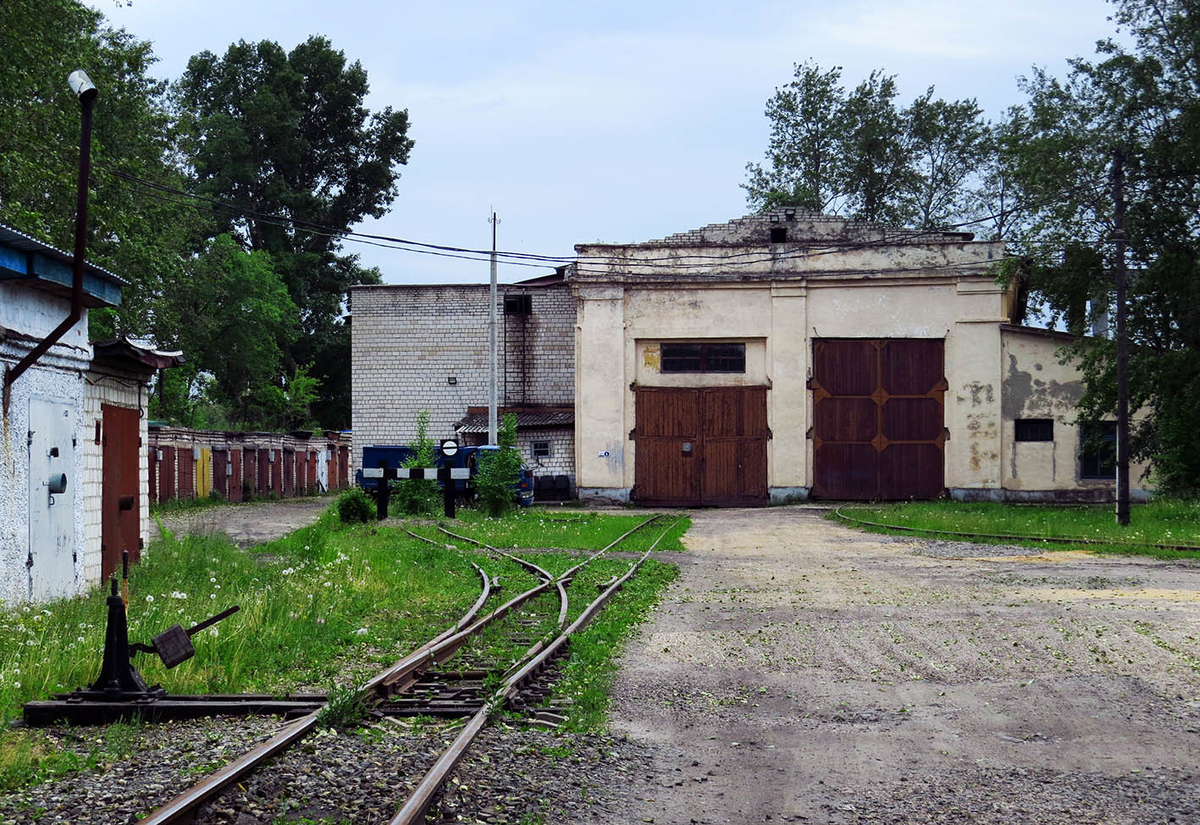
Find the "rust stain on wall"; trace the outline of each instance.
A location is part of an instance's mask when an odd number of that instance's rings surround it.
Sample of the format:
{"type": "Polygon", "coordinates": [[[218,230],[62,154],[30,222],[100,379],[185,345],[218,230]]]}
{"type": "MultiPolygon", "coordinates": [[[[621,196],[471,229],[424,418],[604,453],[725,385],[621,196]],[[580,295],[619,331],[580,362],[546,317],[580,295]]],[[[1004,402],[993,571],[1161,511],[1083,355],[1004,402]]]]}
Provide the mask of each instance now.
{"type": "Polygon", "coordinates": [[[661,350],[656,346],[651,347],[649,346],[644,350],[643,361],[645,368],[657,372],[660,370],[661,362],[661,350]]]}

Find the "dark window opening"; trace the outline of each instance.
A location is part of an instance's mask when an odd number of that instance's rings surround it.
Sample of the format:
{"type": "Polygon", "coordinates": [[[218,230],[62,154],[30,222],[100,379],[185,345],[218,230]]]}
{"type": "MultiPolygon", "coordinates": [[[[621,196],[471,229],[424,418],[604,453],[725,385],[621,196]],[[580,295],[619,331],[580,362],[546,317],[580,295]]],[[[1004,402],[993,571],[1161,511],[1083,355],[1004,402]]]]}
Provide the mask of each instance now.
{"type": "Polygon", "coordinates": [[[549,441],[533,441],[531,444],[531,454],[533,458],[547,458],[551,456],[551,449],[549,441]]]}
{"type": "Polygon", "coordinates": [[[787,231],[786,227],[770,227],[770,237],[771,243],[782,243],[787,241],[787,231]]]}
{"type": "Polygon", "coordinates": [[[531,295],[527,294],[512,294],[504,296],[504,313],[507,315],[532,315],[532,306],[531,295]]]}
{"type": "Polygon", "coordinates": [[[1053,419],[1015,419],[1015,441],[1048,442],[1054,441],[1053,426],[1053,419]]]}
{"type": "Polygon", "coordinates": [[[1116,423],[1109,421],[1085,422],[1080,425],[1080,478],[1099,478],[1110,479],[1115,478],[1116,458],[1116,423]]]}
{"type": "Polygon", "coordinates": [[[663,373],[745,373],[745,343],[691,343],[671,344],[663,343],[661,347],[661,368],[663,373]]]}

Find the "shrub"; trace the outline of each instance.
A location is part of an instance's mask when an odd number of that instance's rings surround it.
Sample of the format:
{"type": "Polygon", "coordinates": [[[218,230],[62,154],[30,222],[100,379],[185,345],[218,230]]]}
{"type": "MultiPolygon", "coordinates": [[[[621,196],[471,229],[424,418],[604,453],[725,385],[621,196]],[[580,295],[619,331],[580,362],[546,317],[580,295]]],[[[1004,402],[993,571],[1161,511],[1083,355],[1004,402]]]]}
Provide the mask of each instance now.
{"type": "Polygon", "coordinates": [[[512,506],[521,466],[521,457],[516,448],[516,420],[514,415],[506,414],[503,419],[497,438],[500,449],[495,451],[480,452],[478,462],[478,471],[475,481],[476,490],[483,509],[491,516],[500,516],[512,506]]]}
{"type": "MultiPolygon", "coordinates": [[[[439,493],[436,481],[428,479],[401,479],[391,494],[391,500],[405,515],[418,515],[438,512],[439,493]]],[[[404,462],[403,466],[409,468],[417,467],[428,468],[435,466],[436,456],[434,441],[427,435],[430,415],[428,410],[422,410],[417,416],[416,436],[411,445],[413,456],[404,462]]]]}
{"type": "Polygon", "coordinates": [[[376,515],[376,503],[359,487],[355,486],[347,490],[340,495],[337,502],[337,512],[341,521],[347,524],[366,523],[375,519],[376,515]]]}

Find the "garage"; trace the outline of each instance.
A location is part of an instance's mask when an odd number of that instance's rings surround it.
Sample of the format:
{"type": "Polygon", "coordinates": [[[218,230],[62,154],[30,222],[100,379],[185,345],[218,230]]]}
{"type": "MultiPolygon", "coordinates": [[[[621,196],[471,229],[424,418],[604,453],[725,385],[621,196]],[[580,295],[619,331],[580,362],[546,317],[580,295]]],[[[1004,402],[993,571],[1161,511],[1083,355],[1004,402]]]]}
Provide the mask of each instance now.
{"type": "Polygon", "coordinates": [[[944,343],[942,339],[814,339],[813,344],[813,376],[809,383],[813,400],[813,444],[814,470],[813,497],[833,499],[886,500],[935,498],[944,492],[944,448],[946,437],[944,422],[944,395],[948,385],[944,376],[944,343]]]}
{"type": "Polygon", "coordinates": [[[727,387],[681,388],[641,387],[635,389],[635,484],[632,495],[639,503],[674,506],[765,504],[768,498],[767,477],[767,387],[727,387]]]}

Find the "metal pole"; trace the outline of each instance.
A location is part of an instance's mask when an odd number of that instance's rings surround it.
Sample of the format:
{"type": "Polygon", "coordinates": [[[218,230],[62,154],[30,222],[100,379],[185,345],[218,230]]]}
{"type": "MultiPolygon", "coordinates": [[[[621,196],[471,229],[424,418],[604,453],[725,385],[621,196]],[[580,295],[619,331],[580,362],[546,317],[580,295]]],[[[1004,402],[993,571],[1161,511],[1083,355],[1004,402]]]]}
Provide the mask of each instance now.
{"type": "Polygon", "coordinates": [[[1128,358],[1126,294],[1126,252],[1123,153],[1119,148],[1113,151],[1112,179],[1114,203],[1114,222],[1116,299],[1117,389],[1117,423],[1116,456],[1117,461],[1116,520],[1119,525],[1126,526],[1130,524],[1129,457],[1129,417],[1128,358]]]}
{"type": "Polygon", "coordinates": [[[490,221],[492,225],[492,251],[490,261],[490,290],[489,323],[490,350],[488,443],[495,446],[498,442],[498,418],[497,407],[498,401],[497,386],[498,364],[497,331],[497,270],[496,247],[496,229],[499,221],[494,211],[490,221]]]}

